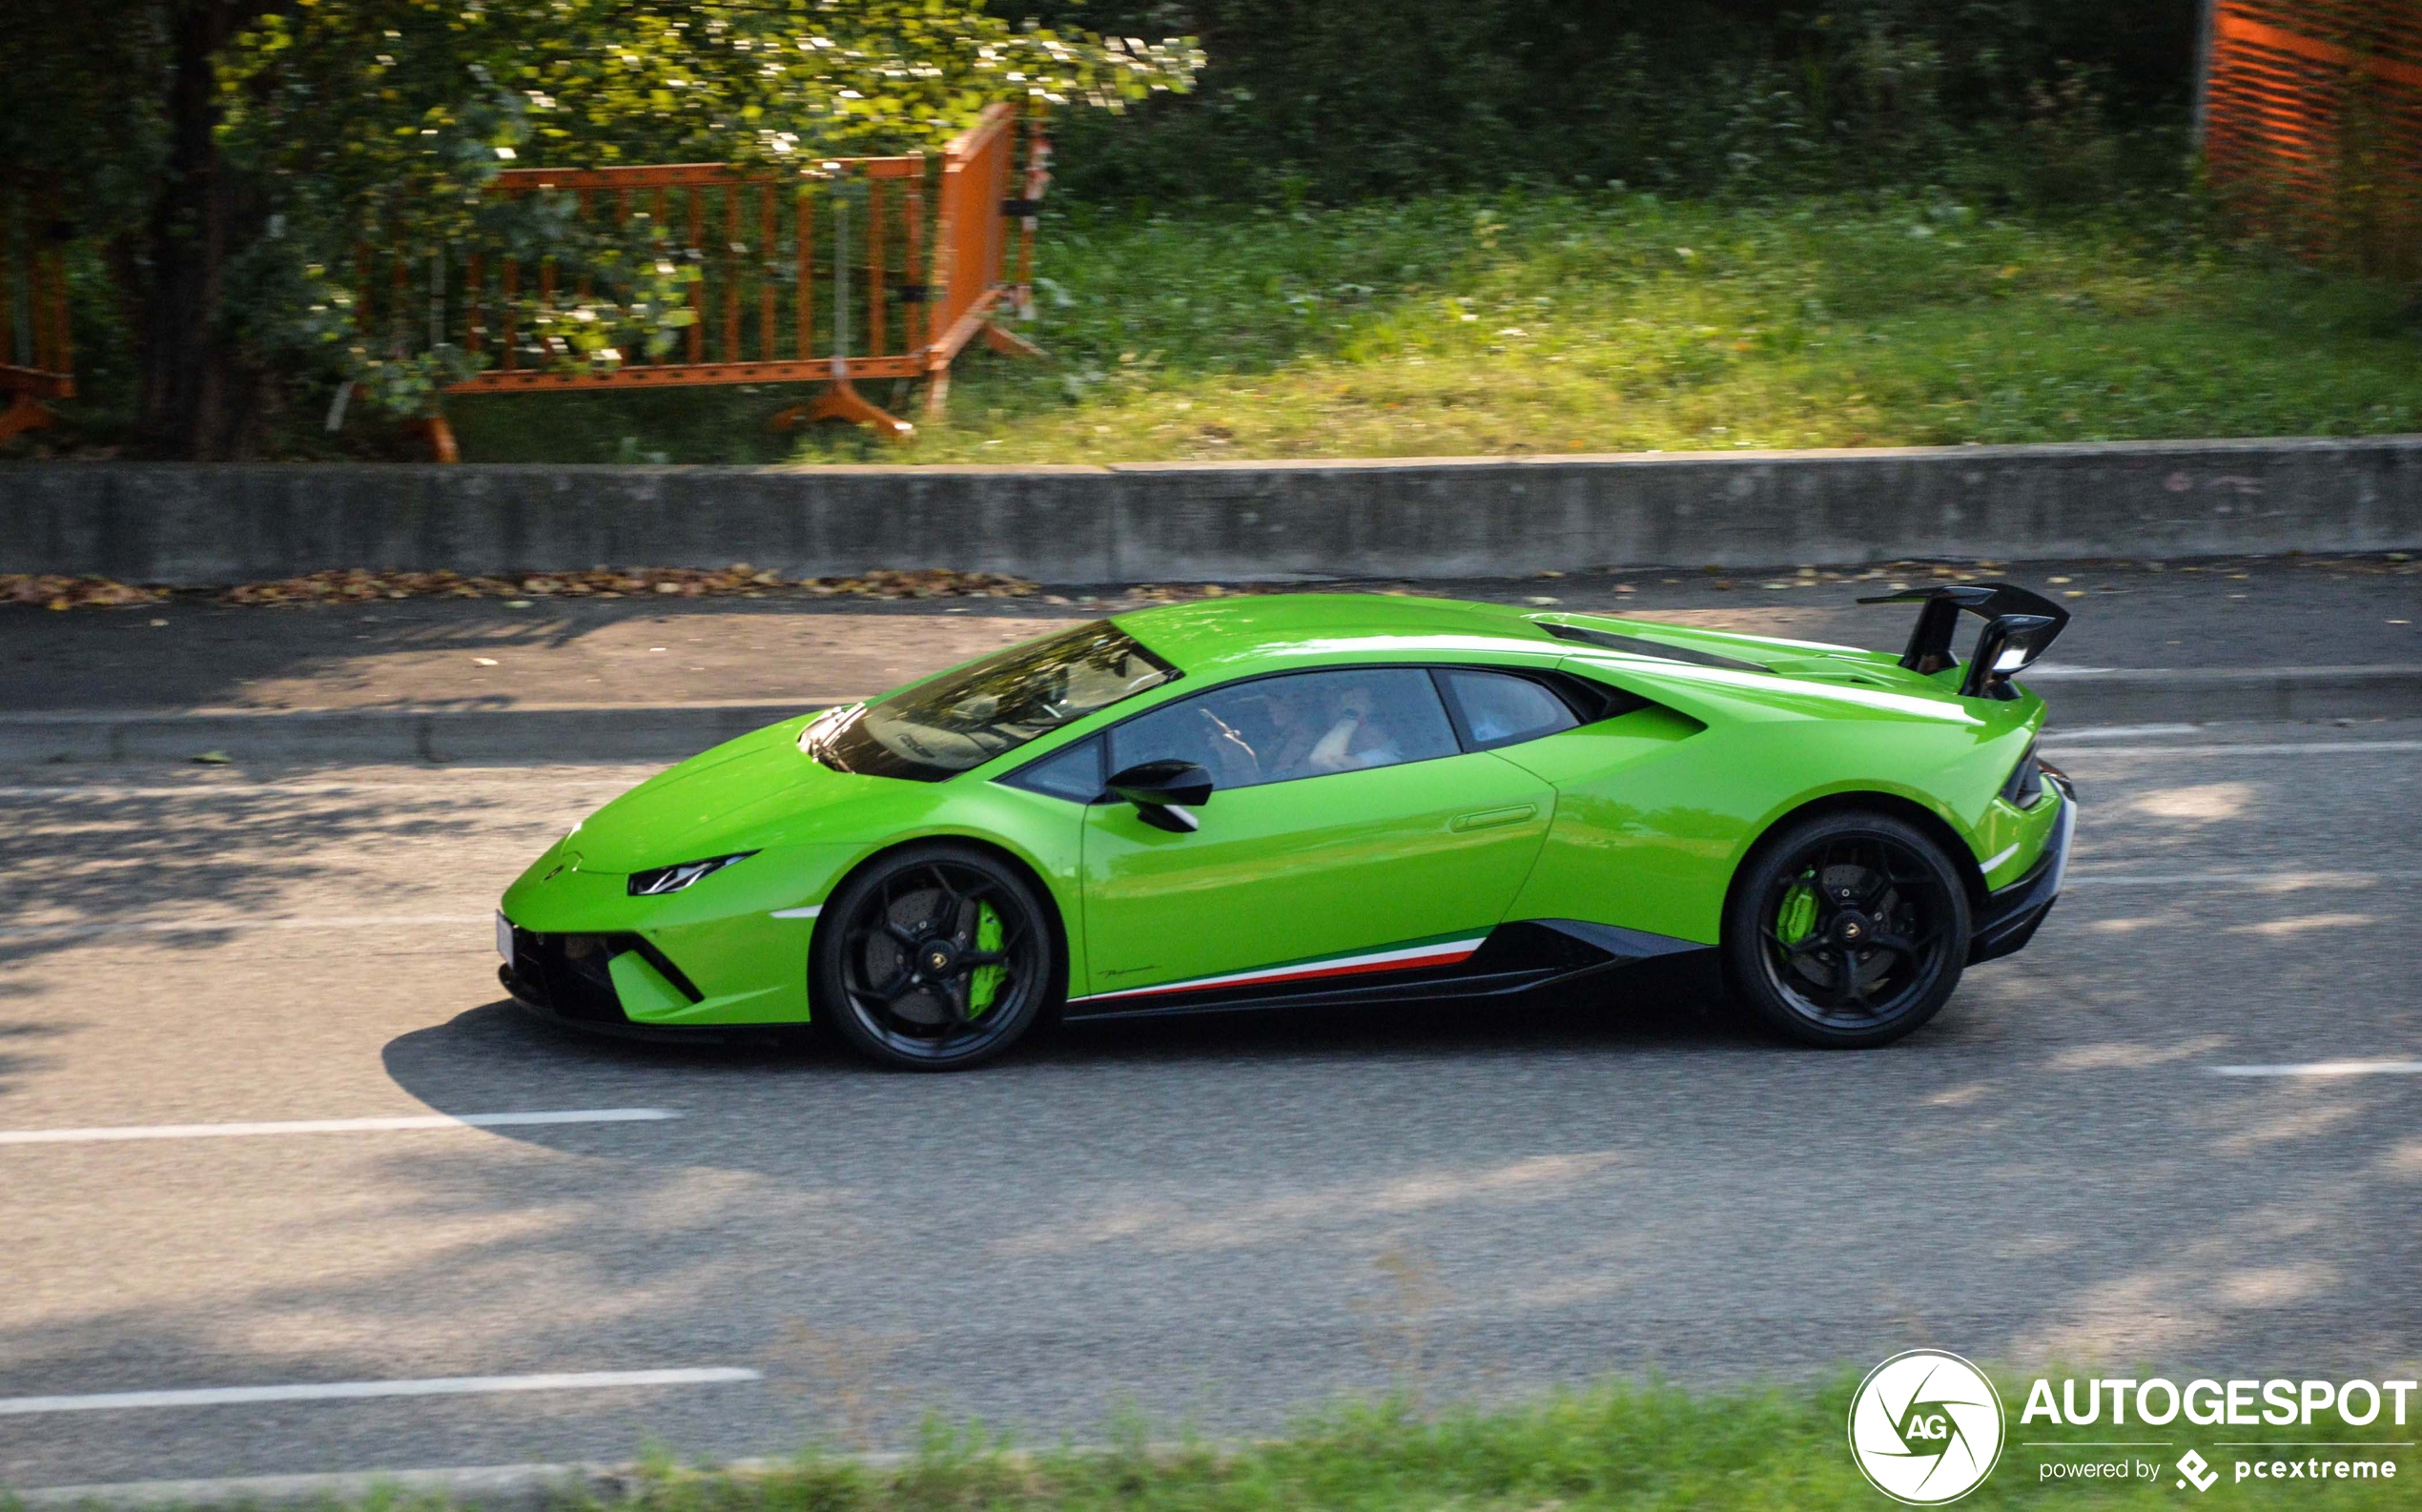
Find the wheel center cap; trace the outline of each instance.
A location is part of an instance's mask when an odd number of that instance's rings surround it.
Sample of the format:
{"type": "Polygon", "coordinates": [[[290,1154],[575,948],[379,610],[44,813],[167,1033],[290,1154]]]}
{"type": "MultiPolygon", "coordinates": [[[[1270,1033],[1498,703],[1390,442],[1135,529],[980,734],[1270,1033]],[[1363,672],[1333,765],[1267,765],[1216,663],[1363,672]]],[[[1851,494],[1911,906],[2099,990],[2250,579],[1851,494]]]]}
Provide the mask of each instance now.
{"type": "Polygon", "coordinates": [[[1837,919],[1834,930],[1835,937],[1838,943],[1848,946],[1857,946],[1865,942],[1873,932],[1873,925],[1860,914],[1854,912],[1845,912],[1837,919]]]}
{"type": "Polygon", "coordinates": [[[919,964],[924,974],[931,978],[950,975],[957,954],[947,942],[932,941],[920,948],[919,964]]]}

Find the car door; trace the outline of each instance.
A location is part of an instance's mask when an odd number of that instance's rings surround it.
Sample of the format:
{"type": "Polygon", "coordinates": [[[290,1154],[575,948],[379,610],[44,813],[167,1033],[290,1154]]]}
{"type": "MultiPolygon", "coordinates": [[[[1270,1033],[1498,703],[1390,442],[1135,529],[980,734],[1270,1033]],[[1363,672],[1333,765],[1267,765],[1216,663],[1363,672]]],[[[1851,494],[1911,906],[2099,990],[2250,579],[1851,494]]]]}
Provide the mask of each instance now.
{"type": "Polygon", "coordinates": [[[1144,823],[1131,805],[1105,800],[1089,807],[1082,848],[1088,987],[1102,1009],[1150,1006],[1131,999],[1225,986],[1203,979],[1287,971],[1324,975],[1421,966],[1475,942],[1498,922],[1534,860],[1553,812],[1553,787],[1487,750],[1466,749],[1429,670],[1395,666],[1327,669],[1249,680],[1173,702],[1111,730],[1106,771],[1170,757],[1195,762],[1212,773],[1216,787],[1195,831],[1179,834],[1144,823]]]}

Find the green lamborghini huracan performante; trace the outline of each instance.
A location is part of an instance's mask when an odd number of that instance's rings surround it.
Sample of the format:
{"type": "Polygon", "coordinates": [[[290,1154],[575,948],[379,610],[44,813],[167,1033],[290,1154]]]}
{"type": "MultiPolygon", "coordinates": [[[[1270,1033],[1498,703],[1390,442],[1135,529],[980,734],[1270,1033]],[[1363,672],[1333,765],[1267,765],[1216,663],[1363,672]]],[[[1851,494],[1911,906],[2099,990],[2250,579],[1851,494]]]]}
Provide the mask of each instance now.
{"type": "Polygon", "coordinates": [[[1692,967],[1775,1032],[1814,1046],[1866,1048],[1901,1038],[1939,1011],[1965,968],[2023,947],[2058,896],[2075,818],[2071,786],[2033,751],[2045,707],[2013,682],[2066,623],[2061,606],[2009,584],[1956,583],[1892,596],[1919,605],[1905,653],[1894,655],[1570,612],[1380,595],[1312,594],[1219,599],[1120,615],[1032,641],[860,704],[782,723],[709,750],[642,784],[577,826],[508,889],[497,923],[504,987],[527,1007],[573,1025],[648,1034],[820,1024],[878,1061],[922,1070],[968,1067],[1001,1052],[1045,1020],[1447,997],[1482,999],[1692,967]],[[1985,621],[1964,664],[1952,644],[1964,612],[1985,621]]]}

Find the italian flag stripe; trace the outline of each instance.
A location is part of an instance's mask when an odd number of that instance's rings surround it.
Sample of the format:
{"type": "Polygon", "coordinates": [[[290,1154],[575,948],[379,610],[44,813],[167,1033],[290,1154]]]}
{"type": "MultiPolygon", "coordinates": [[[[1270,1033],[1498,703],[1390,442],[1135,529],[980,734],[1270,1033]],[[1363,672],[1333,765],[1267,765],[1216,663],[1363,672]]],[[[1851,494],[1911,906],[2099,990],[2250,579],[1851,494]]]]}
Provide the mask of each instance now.
{"type": "Polygon", "coordinates": [[[1220,987],[1266,985],[1374,972],[1438,967],[1460,963],[1472,955],[1488,936],[1484,935],[1443,938],[1369,952],[1361,952],[1153,986],[1096,993],[1070,1001],[1098,1001],[1193,991],[1220,987]]]}

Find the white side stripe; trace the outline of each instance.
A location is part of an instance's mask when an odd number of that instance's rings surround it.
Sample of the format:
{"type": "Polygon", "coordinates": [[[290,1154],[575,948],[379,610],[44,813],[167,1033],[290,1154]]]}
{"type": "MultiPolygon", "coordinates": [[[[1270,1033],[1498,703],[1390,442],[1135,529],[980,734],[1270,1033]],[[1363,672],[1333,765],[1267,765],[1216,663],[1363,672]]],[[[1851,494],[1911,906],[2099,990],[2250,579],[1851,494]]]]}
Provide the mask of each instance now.
{"type": "Polygon", "coordinates": [[[1092,994],[1082,1001],[1250,983],[1262,980],[1348,971],[1352,969],[1475,950],[1485,939],[1486,936],[1296,964],[1092,994]]]}
{"type": "Polygon", "coordinates": [[[0,1145],[20,1145],[321,1134],[394,1132],[544,1125],[664,1121],[684,1116],[679,1111],[648,1108],[627,1108],[447,1115],[443,1114],[265,1122],[234,1122],[158,1126],[133,1126],[0,1131],[0,1145]]]}
{"type": "Polygon", "coordinates": [[[0,1398],[0,1416],[292,1401],[331,1400],[737,1382],[760,1379],[760,1373],[752,1369],[723,1367],[523,1375],[143,1391],[94,1394],[0,1398]]]}
{"type": "Polygon", "coordinates": [[[823,904],[770,911],[770,917],[785,919],[814,919],[820,915],[823,904]]]}
{"type": "Polygon", "coordinates": [[[2338,1077],[2373,1074],[2422,1074],[2422,1061],[2361,1060],[2339,1060],[2308,1063],[2225,1066],[2210,1068],[2212,1074],[2230,1077],[2338,1077]]]}
{"type": "Polygon", "coordinates": [[[1981,863],[1981,872],[1988,874],[2013,856],[2020,848],[2020,843],[2015,843],[2001,852],[1981,863]]]}

